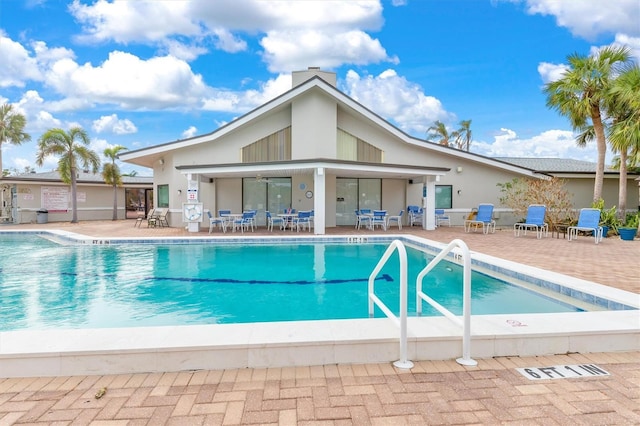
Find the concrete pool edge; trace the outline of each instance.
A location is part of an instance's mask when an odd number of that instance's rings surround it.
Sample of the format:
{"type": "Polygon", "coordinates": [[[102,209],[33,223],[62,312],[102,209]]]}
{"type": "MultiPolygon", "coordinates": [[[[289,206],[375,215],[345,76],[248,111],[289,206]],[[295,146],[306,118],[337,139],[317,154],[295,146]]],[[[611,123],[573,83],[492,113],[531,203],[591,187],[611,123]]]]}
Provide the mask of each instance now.
{"type": "MultiPolygon", "coordinates": [[[[53,376],[155,372],[209,369],[282,367],[289,366],[377,362],[392,362],[399,358],[399,332],[391,320],[377,319],[294,322],[107,329],[20,331],[0,332],[0,377],[53,376]]],[[[472,319],[472,357],[479,359],[501,356],[522,356],[547,355],[578,352],[640,351],[640,319],[638,311],[624,310],[557,314],[476,315],[472,319]]],[[[409,360],[452,359],[461,356],[461,330],[444,318],[438,317],[409,318],[409,360]]],[[[511,268],[515,265],[522,271],[549,280],[561,279],[563,284],[582,291],[586,291],[636,308],[640,307],[640,295],[478,253],[471,252],[475,259],[511,268]]],[[[129,238],[115,239],[94,238],[63,231],[38,231],[85,244],[100,244],[133,241],[129,238]]],[[[407,235],[370,235],[367,242],[397,238],[443,248],[446,244],[407,235]]],[[[306,237],[303,240],[334,241],[353,236],[333,236],[320,238],[306,237]]],[[[147,242],[184,241],[185,237],[167,238],[146,238],[147,242]]],[[[232,240],[270,240],[266,237],[240,236],[232,240]]],[[[285,237],[277,240],[295,242],[302,240],[299,236],[285,237]]],[[[188,242],[219,240],[219,238],[197,237],[188,242]]]]}
{"type": "MultiPolygon", "coordinates": [[[[399,331],[389,319],[342,320],[162,327],[145,327],[121,329],[92,329],[0,332],[0,377],[20,377],[142,373],[193,370],[206,370],[390,362],[399,360],[399,331]]],[[[640,329],[637,325],[637,312],[628,311],[552,314],[530,314],[473,316],[471,354],[476,360],[504,356],[536,356],[570,353],[640,351],[640,329]]],[[[452,359],[460,357],[462,349],[461,330],[444,317],[413,317],[408,319],[408,358],[413,361],[452,359]]]]}

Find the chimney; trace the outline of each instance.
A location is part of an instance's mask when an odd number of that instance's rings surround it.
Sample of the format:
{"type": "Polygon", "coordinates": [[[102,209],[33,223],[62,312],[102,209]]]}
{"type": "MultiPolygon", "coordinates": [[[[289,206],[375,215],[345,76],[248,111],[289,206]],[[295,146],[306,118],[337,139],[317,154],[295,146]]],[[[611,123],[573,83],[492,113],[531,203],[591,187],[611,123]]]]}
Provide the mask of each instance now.
{"type": "Polygon", "coordinates": [[[298,71],[292,71],[292,88],[302,84],[315,76],[319,77],[329,84],[335,87],[337,86],[336,77],[336,73],[332,72],[323,71],[318,67],[308,67],[308,70],[298,71]]]}

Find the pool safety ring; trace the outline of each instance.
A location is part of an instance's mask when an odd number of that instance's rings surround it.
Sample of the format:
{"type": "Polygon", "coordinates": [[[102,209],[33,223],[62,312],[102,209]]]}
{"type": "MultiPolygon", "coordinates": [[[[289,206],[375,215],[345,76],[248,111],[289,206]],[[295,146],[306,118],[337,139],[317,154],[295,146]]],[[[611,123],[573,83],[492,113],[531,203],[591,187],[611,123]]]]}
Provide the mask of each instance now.
{"type": "Polygon", "coordinates": [[[201,218],[202,214],[202,206],[199,204],[188,204],[184,205],[184,214],[186,219],[190,221],[197,221],[201,218]]]}

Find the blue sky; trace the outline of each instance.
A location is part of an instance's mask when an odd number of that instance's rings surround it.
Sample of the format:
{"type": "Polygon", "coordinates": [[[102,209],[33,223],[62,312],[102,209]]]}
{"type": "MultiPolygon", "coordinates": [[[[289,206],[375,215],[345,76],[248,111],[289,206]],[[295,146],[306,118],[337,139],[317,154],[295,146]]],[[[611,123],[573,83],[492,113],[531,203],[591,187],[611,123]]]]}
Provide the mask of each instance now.
{"type": "MultiPolygon", "coordinates": [[[[0,8],[0,103],[9,103],[26,116],[32,141],[18,147],[3,143],[3,168],[22,171],[27,166],[34,167],[38,138],[49,128],[79,125],[88,131],[96,152],[117,144],[136,149],[210,132],[291,88],[290,72],[314,66],[337,73],[338,88],[412,136],[425,138],[429,126],[439,119],[454,131],[460,120],[472,120],[473,141],[470,151],[489,156],[558,157],[595,161],[595,146],[576,148],[569,121],[547,108],[541,86],[560,75],[571,52],[586,55],[601,47],[612,44],[629,46],[638,61],[640,57],[640,0],[494,0],[270,1],[264,0],[120,1],[2,0],[0,8]]],[[[122,169],[148,175],[152,172],[122,163],[122,169]]],[[[39,171],[54,170],[57,160],[51,157],[39,171]]]]}

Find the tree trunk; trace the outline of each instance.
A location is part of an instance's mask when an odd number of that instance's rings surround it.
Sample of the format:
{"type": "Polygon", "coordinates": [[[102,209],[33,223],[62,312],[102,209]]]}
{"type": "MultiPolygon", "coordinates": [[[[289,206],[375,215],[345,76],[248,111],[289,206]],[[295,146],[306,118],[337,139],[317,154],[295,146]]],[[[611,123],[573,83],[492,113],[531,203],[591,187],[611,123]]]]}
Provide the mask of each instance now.
{"type": "Polygon", "coordinates": [[[592,108],[592,120],[596,137],[597,155],[596,173],[595,178],[594,186],[593,201],[596,202],[602,198],[602,193],[606,152],[606,141],[603,124],[601,119],[600,110],[598,105],[594,105],[592,108]]]}
{"type": "MultiPolygon", "coordinates": [[[[113,213],[112,220],[115,221],[117,220],[117,186],[115,182],[114,181],[113,188],[113,213]]],[[[125,215],[126,213],[126,207],[125,209],[125,215]]]]}
{"type": "Polygon", "coordinates": [[[619,183],[619,190],[618,213],[621,219],[624,220],[626,216],[626,209],[627,187],[627,160],[628,156],[627,149],[625,148],[620,151],[619,183]]]}
{"type": "Polygon", "coordinates": [[[72,218],[71,223],[78,223],[77,206],[77,183],[76,168],[71,166],[71,186],[72,208],[72,218]]]}

